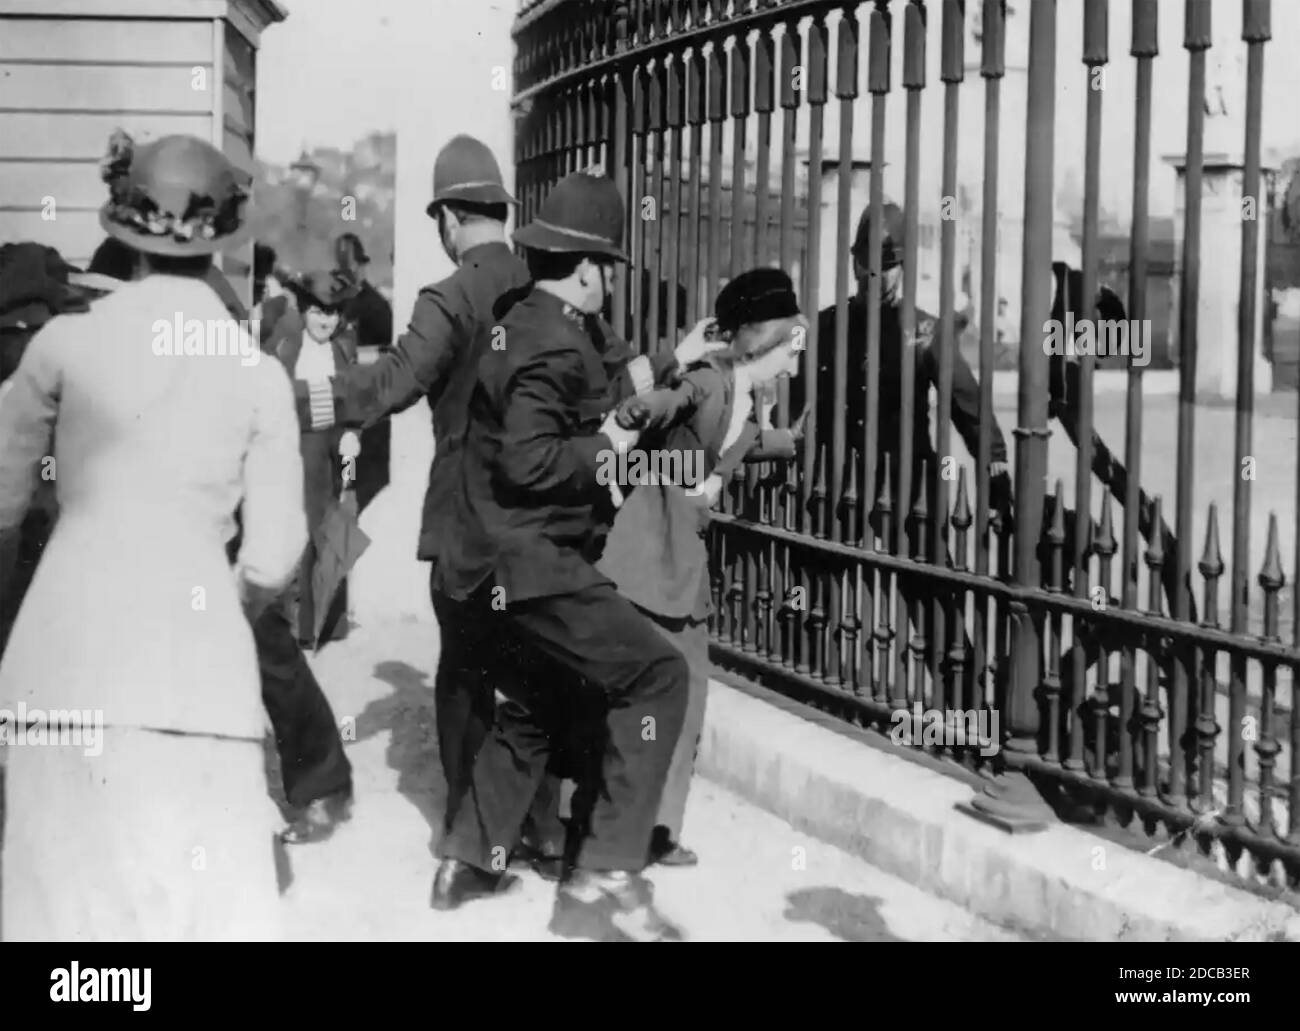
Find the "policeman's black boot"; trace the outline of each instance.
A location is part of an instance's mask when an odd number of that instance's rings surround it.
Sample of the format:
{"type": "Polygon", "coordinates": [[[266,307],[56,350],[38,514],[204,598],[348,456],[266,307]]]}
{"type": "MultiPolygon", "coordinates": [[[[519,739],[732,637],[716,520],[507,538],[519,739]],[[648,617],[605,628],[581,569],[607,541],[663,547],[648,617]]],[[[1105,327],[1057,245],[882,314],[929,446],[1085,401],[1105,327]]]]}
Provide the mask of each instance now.
{"type": "Polygon", "coordinates": [[[612,942],[682,941],[684,937],[680,929],[666,919],[653,905],[653,886],[639,875],[621,871],[590,871],[576,870],[558,890],[549,928],[551,932],[565,938],[612,942]]]}
{"type": "Polygon", "coordinates": [[[486,871],[456,859],[445,858],[441,862],[435,875],[431,896],[431,908],[442,911],[453,910],[472,900],[508,893],[520,884],[518,877],[509,874],[486,871]]]}
{"type": "Polygon", "coordinates": [[[649,858],[650,864],[665,866],[697,866],[699,861],[698,856],[694,851],[683,846],[672,838],[667,827],[657,826],[653,832],[649,858]]]}

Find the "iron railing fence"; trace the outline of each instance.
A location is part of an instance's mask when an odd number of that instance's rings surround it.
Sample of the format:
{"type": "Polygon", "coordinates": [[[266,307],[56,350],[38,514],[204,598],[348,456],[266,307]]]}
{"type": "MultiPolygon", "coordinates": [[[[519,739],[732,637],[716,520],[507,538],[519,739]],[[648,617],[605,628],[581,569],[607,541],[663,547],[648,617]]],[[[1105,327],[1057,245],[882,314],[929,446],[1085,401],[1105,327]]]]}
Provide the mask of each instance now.
{"type": "MultiPolygon", "coordinates": [[[[930,2],[544,0],[522,6],[515,30],[516,163],[524,221],[554,182],[576,168],[601,165],[629,199],[627,231],[634,263],[614,302],[614,322],[644,349],[708,312],[720,283],[747,267],[774,263],[793,271],[810,310],[834,277],[834,300],[810,331],[801,388],[805,405],[823,414],[790,467],[751,469],[733,481],[712,529],[715,659],[862,724],[888,729],[901,711],[999,714],[1003,760],[1122,820],[1222,849],[1276,878],[1300,877],[1300,711],[1291,698],[1300,656],[1300,605],[1285,596],[1277,518],[1271,513],[1258,576],[1250,569],[1253,480],[1237,473],[1252,454],[1259,220],[1242,219],[1240,268],[1203,270],[1201,200],[1205,190],[1206,66],[1215,20],[1239,9],[1246,48],[1242,195],[1260,206],[1263,60],[1271,33],[1269,0],[1185,2],[1183,44],[1188,57],[1185,206],[1176,319],[1180,361],[1173,498],[1143,493],[1144,369],[1128,365],[1123,448],[1109,449],[1094,431],[1094,357],[1058,363],[1042,347],[1044,323],[1062,310],[1044,286],[1053,250],[1055,141],[1062,130],[1085,134],[1082,298],[1097,296],[1103,117],[1131,119],[1134,128],[1127,317],[1147,319],[1154,78],[1159,49],[1156,0],[1130,4],[1134,108],[1103,111],[1104,89],[1091,87],[1110,62],[1107,0],[1083,0],[1079,82],[1086,96],[1081,113],[1057,111],[1058,0],[1036,0],[1013,15],[1028,23],[1026,108],[1004,105],[1008,14],[1002,0],[930,2]],[[979,195],[978,430],[965,458],[953,443],[957,220],[940,221],[933,447],[914,433],[924,366],[901,360],[882,391],[882,349],[910,344],[929,319],[917,306],[919,215],[959,192],[979,195]],[[1206,469],[1195,451],[1199,297],[1203,274],[1237,276],[1240,310],[1234,469],[1206,469]],[[1012,443],[1014,497],[1001,497],[992,471],[995,332],[999,269],[999,177],[1023,169],[1017,414],[1012,443]],[[884,326],[880,259],[888,115],[898,84],[905,93],[902,299],[884,326]],[[977,16],[983,99],[982,169],[958,183],[961,85],[967,76],[967,18],[977,16]],[[869,273],[859,301],[848,256],[862,204],[870,202],[869,273]],[[1058,422],[1075,448],[1073,491],[1049,473],[1048,440],[1058,422]],[[1200,539],[1196,488],[1226,475],[1233,482],[1230,515],[1211,503],[1200,539]],[[870,106],[869,187],[855,184],[855,111],[870,106]],[[921,151],[924,99],[942,93],[942,154],[921,151]],[[1003,129],[1023,118],[1024,153],[1001,154],[1003,129]],[[922,165],[941,160],[941,193],[921,194],[922,165]],[[939,85],[928,82],[926,54],[939,23],[939,85]],[[1291,640],[1282,641],[1281,607],[1290,601],[1291,640]],[[1228,519],[1229,561],[1220,552],[1220,518],[1228,519]]],[[[964,763],[982,763],[979,747],[935,743],[917,742],[964,763]]],[[[782,384],[778,419],[789,425],[792,384],[782,384]]]]}

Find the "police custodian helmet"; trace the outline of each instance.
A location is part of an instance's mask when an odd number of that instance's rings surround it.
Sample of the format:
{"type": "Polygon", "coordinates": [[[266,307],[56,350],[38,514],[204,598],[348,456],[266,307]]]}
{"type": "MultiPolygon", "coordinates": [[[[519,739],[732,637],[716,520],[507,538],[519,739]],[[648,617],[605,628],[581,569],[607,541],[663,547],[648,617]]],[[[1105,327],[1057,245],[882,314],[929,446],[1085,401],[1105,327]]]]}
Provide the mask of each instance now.
{"type": "Polygon", "coordinates": [[[537,215],[531,222],[514,233],[515,242],[524,247],[542,251],[580,253],[626,262],[628,258],[622,249],[625,209],[617,187],[610,178],[575,171],[556,184],[543,201],[537,215]]]}
{"type": "Polygon", "coordinates": [[[436,218],[439,207],[447,202],[461,202],[480,205],[507,204],[515,206],[518,202],[504,188],[500,167],[490,149],[478,139],[465,134],[454,136],[439,152],[435,160],[432,181],[433,198],[425,210],[431,218],[436,218]]]}

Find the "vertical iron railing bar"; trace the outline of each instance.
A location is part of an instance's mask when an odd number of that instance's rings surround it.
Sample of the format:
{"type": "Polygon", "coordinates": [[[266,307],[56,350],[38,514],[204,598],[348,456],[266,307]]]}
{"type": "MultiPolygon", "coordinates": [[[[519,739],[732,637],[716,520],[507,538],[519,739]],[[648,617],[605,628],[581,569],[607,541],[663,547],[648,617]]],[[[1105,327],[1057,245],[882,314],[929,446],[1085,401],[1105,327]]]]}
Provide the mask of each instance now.
{"type": "MultiPolygon", "coordinates": [[[[976,454],[975,573],[985,575],[990,574],[991,514],[992,508],[990,477],[993,413],[994,345],[998,304],[997,253],[999,198],[1001,80],[1005,74],[1005,0],[983,0],[981,27],[983,35],[980,72],[985,84],[980,305],[981,316],[979,354],[980,420],[976,454]]],[[[995,695],[992,677],[996,657],[990,657],[990,649],[997,647],[991,599],[986,594],[975,593],[974,656],[977,667],[973,677],[978,697],[972,702],[977,709],[994,708],[995,695]]]]}
{"type": "MultiPolygon", "coordinates": [[[[956,203],[960,90],[964,79],[964,3],[959,0],[943,0],[941,23],[941,80],[944,84],[944,106],[940,238],[940,305],[938,331],[938,375],[936,421],[936,450],[940,466],[934,478],[934,499],[930,513],[930,560],[936,565],[946,565],[950,559],[948,471],[955,460],[951,453],[952,422],[951,407],[955,342],[954,306],[956,251],[956,220],[949,209],[956,203]]],[[[950,702],[953,690],[945,657],[949,619],[957,619],[952,597],[939,591],[931,603],[930,670],[932,693],[930,709],[960,708],[950,702]]]]}
{"type": "MultiPolygon", "coordinates": [[[[904,239],[901,316],[902,351],[904,356],[912,356],[916,343],[916,313],[915,294],[918,275],[916,260],[918,250],[921,92],[925,83],[925,7],[917,0],[909,0],[904,9],[903,87],[907,90],[904,189],[904,239]]],[[[897,488],[892,491],[896,516],[894,555],[909,554],[907,529],[912,513],[912,478],[916,367],[912,361],[902,360],[899,364],[900,385],[899,452],[896,458],[897,488]]],[[[905,594],[916,590],[916,580],[909,578],[906,583],[895,577],[893,605],[898,623],[894,641],[895,693],[905,706],[915,700],[920,701],[919,686],[910,681],[908,655],[911,631],[909,606],[905,594]]]]}
{"type": "MultiPolygon", "coordinates": [[[[1098,226],[1100,210],[1100,168],[1102,128],[1102,98],[1108,53],[1108,0],[1084,0],[1082,60],[1086,75],[1085,184],[1083,230],[1081,311],[1084,318],[1095,319],[1099,255],[1098,226]]],[[[1095,359],[1091,353],[1080,356],[1078,375],[1078,422],[1074,496],[1075,518],[1071,563],[1074,592],[1077,597],[1088,597],[1090,592],[1088,555],[1092,536],[1092,486],[1093,376],[1095,359]]],[[[1069,752],[1064,764],[1075,771],[1084,769],[1084,701],[1087,690],[1087,646],[1089,626],[1085,620],[1071,619],[1069,722],[1069,752]]],[[[1097,672],[1103,683],[1108,674],[1104,668],[1097,672]]]]}
{"type": "MultiPolygon", "coordinates": [[[[875,502],[878,492],[879,411],[881,352],[881,279],[882,213],[884,201],[883,174],[885,155],[886,104],[891,82],[891,17],[887,2],[876,0],[869,16],[868,86],[872,99],[870,169],[869,173],[868,278],[865,327],[866,393],[861,501],[864,517],[861,522],[861,545],[866,552],[876,551],[875,502]]],[[[877,589],[875,569],[867,568],[862,617],[866,655],[863,660],[874,698],[883,700],[888,694],[876,672],[877,657],[882,667],[889,666],[888,642],[873,625],[877,605],[884,630],[892,630],[887,612],[892,596],[886,577],[882,576],[877,589]]]]}
{"type": "MultiPolygon", "coordinates": [[[[1260,205],[1264,56],[1265,42],[1271,37],[1269,0],[1242,0],[1242,39],[1247,43],[1246,102],[1243,154],[1242,207],[1254,217],[1242,217],[1237,339],[1237,380],[1233,511],[1234,541],[1232,564],[1233,609],[1230,630],[1234,633],[1247,633],[1249,568],[1249,524],[1251,513],[1251,483],[1243,473],[1246,457],[1253,453],[1254,370],[1259,272],[1260,218],[1269,217],[1260,205]]],[[[1267,662],[1263,668],[1260,732],[1255,748],[1259,763],[1258,782],[1262,832],[1273,833],[1272,804],[1269,793],[1278,746],[1272,719],[1277,665],[1267,662]]],[[[1276,518],[1270,514],[1265,561],[1258,580],[1265,593],[1265,640],[1277,641],[1277,594],[1284,582],[1278,552],[1276,518]]],[[[1245,660],[1239,661],[1232,670],[1230,703],[1246,691],[1245,660]]],[[[1229,823],[1245,814],[1230,807],[1229,823]]],[[[1234,761],[1230,770],[1230,782],[1237,765],[1234,761]]]]}
{"type": "MultiPolygon", "coordinates": [[[[1128,289],[1129,317],[1140,320],[1147,316],[1149,232],[1150,168],[1154,59],[1158,52],[1158,0],[1133,0],[1130,53],[1136,60],[1135,125],[1132,232],[1128,289]]],[[[1128,475],[1124,506],[1120,604],[1127,610],[1137,611],[1140,561],[1139,540],[1142,501],[1140,479],[1142,465],[1143,367],[1131,362],[1127,373],[1125,458],[1128,475]]],[[[1129,729],[1134,713],[1137,688],[1137,640],[1130,636],[1124,639],[1120,661],[1120,724],[1118,764],[1113,786],[1124,791],[1133,788],[1133,751],[1129,729]]]]}

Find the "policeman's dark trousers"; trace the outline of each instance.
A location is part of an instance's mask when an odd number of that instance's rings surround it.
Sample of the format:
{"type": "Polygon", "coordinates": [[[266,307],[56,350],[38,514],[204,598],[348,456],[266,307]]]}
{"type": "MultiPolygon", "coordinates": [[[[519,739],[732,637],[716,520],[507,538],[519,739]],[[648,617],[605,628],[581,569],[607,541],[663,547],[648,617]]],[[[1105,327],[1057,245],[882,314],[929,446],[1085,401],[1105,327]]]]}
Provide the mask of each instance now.
{"type": "Polygon", "coordinates": [[[295,628],[280,604],[271,604],[253,625],[261,677],[263,701],[272,725],[281,764],[283,786],[288,802],[297,808],[352,786],[352,772],[333,712],[298,643],[295,628]]]}
{"type": "MultiPolygon", "coordinates": [[[[491,611],[489,586],[467,601],[456,601],[432,588],[435,571],[431,566],[431,600],[439,626],[440,648],[434,687],[435,714],[440,760],[448,789],[442,834],[447,835],[467,789],[473,764],[495,718],[495,694],[503,680],[523,674],[520,649],[500,636],[500,612],[491,611]]],[[[547,852],[561,853],[565,835],[558,813],[558,783],[548,778],[523,824],[529,838],[547,852]]]]}
{"type": "Polygon", "coordinates": [[[600,780],[575,862],[580,869],[640,871],[647,863],[651,837],[668,772],[685,717],[688,694],[688,671],[685,659],[630,602],[618,595],[611,585],[599,585],[576,592],[511,605],[503,612],[485,611],[482,617],[500,628],[494,640],[510,639],[553,660],[568,675],[555,677],[515,676],[496,685],[506,700],[497,706],[496,719],[474,762],[465,799],[456,812],[441,854],[487,870],[498,870],[513,847],[520,826],[546,774],[552,738],[564,735],[563,719],[575,709],[570,692],[595,689],[605,697],[606,719],[593,746],[601,760],[600,780]]]}

